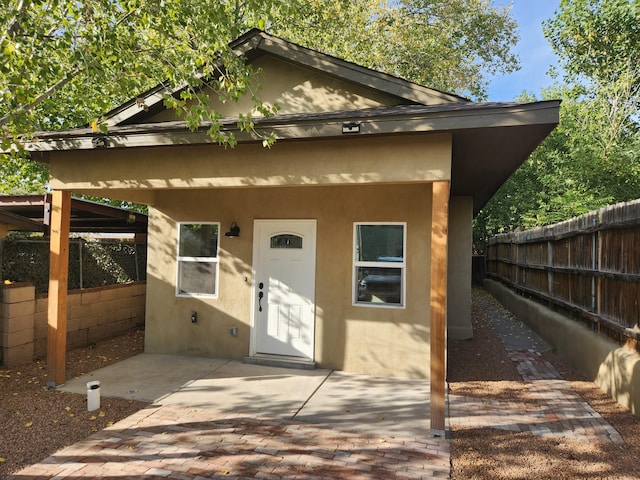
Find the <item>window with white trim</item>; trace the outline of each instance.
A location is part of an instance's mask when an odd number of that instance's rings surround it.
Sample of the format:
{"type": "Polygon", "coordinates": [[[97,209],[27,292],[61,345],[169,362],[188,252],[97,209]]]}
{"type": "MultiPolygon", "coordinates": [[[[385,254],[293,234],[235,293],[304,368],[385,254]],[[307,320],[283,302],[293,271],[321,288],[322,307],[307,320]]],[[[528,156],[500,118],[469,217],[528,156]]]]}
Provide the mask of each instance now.
{"type": "Polygon", "coordinates": [[[220,223],[178,223],[177,281],[176,286],[176,296],[196,296],[217,297],[218,291],[219,257],[219,239],[220,223]]]}
{"type": "Polygon", "coordinates": [[[355,223],[354,228],[354,257],[353,292],[354,304],[358,305],[403,307],[405,303],[406,257],[406,223],[355,223]]]}

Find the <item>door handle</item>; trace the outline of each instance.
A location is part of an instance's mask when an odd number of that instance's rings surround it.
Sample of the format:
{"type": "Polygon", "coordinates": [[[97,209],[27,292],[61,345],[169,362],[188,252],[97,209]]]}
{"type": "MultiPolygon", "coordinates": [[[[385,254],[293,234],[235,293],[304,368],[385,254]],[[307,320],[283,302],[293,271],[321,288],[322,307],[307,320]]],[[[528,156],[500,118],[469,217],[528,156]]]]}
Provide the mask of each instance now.
{"type": "Polygon", "coordinates": [[[259,301],[259,312],[263,312],[262,311],[261,301],[264,296],[264,292],[260,291],[258,295],[259,301]]]}

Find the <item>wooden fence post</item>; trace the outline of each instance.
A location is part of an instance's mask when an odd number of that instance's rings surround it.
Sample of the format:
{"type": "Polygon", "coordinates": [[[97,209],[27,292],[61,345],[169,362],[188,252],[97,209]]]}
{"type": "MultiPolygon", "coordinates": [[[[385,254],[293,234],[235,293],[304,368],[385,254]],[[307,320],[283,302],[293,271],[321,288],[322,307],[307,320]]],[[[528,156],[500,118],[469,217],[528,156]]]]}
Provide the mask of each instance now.
{"type": "Polygon", "coordinates": [[[490,261],[490,273],[503,283],[518,291],[576,317],[596,330],[622,343],[629,343],[640,352],[640,334],[638,330],[640,314],[639,292],[640,276],[639,257],[640,245],[640,199],[607,207],[542,229],[496,236],[488,241],[489,258],[495,257],[495,261],[490,261]],[[534,241],[546,246],[546,255],[535,255],[531,245],[534,241]],[[547,286],[541,285],[546,275],[547,286]],[[491,250],[497,247],[500,255],[491,250]]]}
{"type": "Polygon", "coordinates": [[[553,252],[554,244],[551,240],[547,240],[547,264],[548,270],[547,277],[548,285],[547,292],[549,297],[552,298],[554,297],[554,276],[552,268],[554,265],[554,257],[553,252]]]}
{"type": "MultiPolygon", "coordinates": [[[[597,237],[597,271],[602,273],[603,267],[603,237],[604,233],[600,230],[596,231],[597,237]]],[[[598,275],[597,281],[596,292],[596,318],[601,318],[602,312],[602,283],[603,279],[602,275],[598,275]]],[[[601,322],[598,321],[597,329],[600,331],[601,322]]]]}

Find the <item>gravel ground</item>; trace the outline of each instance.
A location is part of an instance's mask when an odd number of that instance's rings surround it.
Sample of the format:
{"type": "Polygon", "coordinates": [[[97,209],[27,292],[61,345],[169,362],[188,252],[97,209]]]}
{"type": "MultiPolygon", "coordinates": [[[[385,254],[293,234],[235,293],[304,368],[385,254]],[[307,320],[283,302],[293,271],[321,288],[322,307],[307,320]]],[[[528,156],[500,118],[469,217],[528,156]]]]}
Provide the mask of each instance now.
{"type": "MultiPolygon", "coordinates": [[[[598,388],[562,363],[556,355],[548,351],[547,358],[582,397],[606,419],[624,438],[626,445],[602,445],[566,440],[551,440],[525,433],[515,433],[494,429],[464,429],[452,424],[451,454],[454,480],[489,479],[493,480],[536,479],[640,479],[640,420],[600,392],[598,388]]],[[[74,443],[146,406],[144,402],[102,397],[100,410],[91,413],[86,411],[86,396],[46,389],[46,367],[43,360],[9,369],[0,369],[0,479],[27,465],[36,463],[64,446],[74,443]]],[[[449,380],[452,393],[507,401],[534,402],[511,361],[508,357],[496,332],[481,310],[473,306],[474,339],[469,341],[449,341],[449,380]]],[[[90,347],[69,351],[67,361],[67,377],[72,378],[142,352],[144,331],[138,331],[90,347]]],[[[474,290],[474,300],[492,301],[483,290],[474,290]]]]}
{"type": "MultiPolygon", "coordinates": [[[[25,466],[36,463],[63,447],[74,443],[101,429],[126,417],[146,406],[144,402],[101,397],[101,409],[91,412],[87,411],[86,395],[74,394],[46,389],[47,376],[45,360],[8,368],[0,367],[0,479],[25,466]]],[[[71,378],[84,374],[139,353],[143,351],[144,332],[140,330],[90,347],[71,350],[67,356],[67,377],[71,378]]]]}
{"type": "MultiPolygon", "coordinates": [[[[567,440],[546,439],[526,433],[516,433],[488,428],[465,429],[452,424],[452,447],[453,478],[457,480],[488,479],[494,480],[533,479],[610,479],[623,480],[640,479],[640,420],[601,392],[595,385],[565,365],[558,356],[549,351],[545,356],[582,397],[622,435],[626,445],[598,444],[567,440]]],[[[474,291],[475,304],[473,310],[474,339],[469,341],[449,341],[449,381],[452,394],[472,396],[519,402],[536,402],[530,396],[491,323],[477,306],[483,295],[483,301],[493,301],[484,290],[478,289],[474,291]]]]}

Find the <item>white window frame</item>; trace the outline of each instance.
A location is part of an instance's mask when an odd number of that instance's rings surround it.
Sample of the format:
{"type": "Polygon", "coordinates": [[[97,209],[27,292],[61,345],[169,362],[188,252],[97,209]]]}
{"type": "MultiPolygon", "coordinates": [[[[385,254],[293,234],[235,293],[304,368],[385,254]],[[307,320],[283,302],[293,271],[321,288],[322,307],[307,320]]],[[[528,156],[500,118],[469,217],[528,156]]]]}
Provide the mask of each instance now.
{"type": "Polygon", "coordinates": [[[354,222],[353,235],[352,297],[352,306],[380,308],[406,309],[406,280],[407,250],[406,246],[407,240],[407,222],[354,222]],[[368,226],[384,225],[395,226],[403,226],[403,253],[402,262],[393,262],[361,261],[357,260],[358,256],[358,227],[363,225],[368,226]],[[401,270],[401,292],[399,304],[387,303],[370,302],[358,300],[358,267],[396,268],[401,270]]]}
{"type": "Polygon", "coordinates": [[[195,297],[202,298],[218,298],[219,288],[219,278],[220,270],[219,266],[221,225],[220,222],[202,222],[193,221],[189,222],[178,222],[177,227],[176,262],[176,297],[191,298],[195,297]],[[216,225],[218,229],[218,233],[216,245],[216,257],[198,257],[180,256],[181,229],[182,225],[216,225]],[[206,263],[215,264],[215,277],[214,294],[202,293],[189,293],[180,291],[180,267],[181,263],[206,263]]]}

